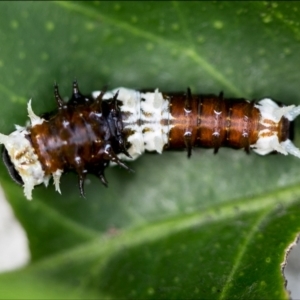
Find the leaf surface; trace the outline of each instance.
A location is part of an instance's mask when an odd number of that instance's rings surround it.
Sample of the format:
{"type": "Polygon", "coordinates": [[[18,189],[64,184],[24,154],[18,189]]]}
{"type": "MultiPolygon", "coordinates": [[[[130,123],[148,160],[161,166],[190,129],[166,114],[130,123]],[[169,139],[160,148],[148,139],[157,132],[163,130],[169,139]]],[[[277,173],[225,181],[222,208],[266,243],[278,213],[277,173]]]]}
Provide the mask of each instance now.
{"type": "MultiPolygon", "coordinates": [[[[106,172],[110,188],[106,189],[91,175],[86,190],[87,201],[80,198],[75,174],[66,174],[62,181],[62,196],[54,192],[53,186],[36,188],[31,203],[25,200],[21,189],[11,181],[3,165],[0,166],[1,183],[16,214],[28,234],[33,261],[25,269],[0,275],[1,298],[97,298],[176,299],[191,298],[246,299],[287,298],[280,264],[284,261],[285,250],[300,230],[299,214],[300,180],[299,162],[297,158],[280,155],[259,156],[229,149],[220,149],[218,155],[213,155],[213,150],[195,149],[191,159],[186,159],[186,152],[167,152],[162,155],[147,154],[129,165],[136,171],[133,175],[115,166],[106,172]]],[[[245,97],[249,99],[258,99],[269,96],[286,104],[299,104],[299,57],[300,43],[299,4],[294,2],[121,2],[0,2],[0,9],[0,89],[2,97],[0,132],[7,134],[13,130],[13,124],[24,124],[27,118],[26,103],[32,97],[34,112],[41,113],[54,109],[53,86],[54,81],[59,83],[62,95],[70,96],[72,79],[77,78],[83,93],[99,90],[107,84],[112,88],[123,86],[131,88],[158,88],[163,91],[184,91],[188,85],[194,93],[218,93],[223,90],[226,97],[245,97]]]]}

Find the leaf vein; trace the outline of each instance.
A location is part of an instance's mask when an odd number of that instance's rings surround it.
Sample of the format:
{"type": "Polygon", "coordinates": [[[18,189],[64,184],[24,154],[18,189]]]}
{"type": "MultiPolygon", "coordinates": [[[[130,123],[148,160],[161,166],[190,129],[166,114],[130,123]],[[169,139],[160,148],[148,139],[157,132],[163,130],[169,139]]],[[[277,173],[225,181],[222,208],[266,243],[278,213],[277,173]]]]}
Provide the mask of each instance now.
{"type": "Polygon", "coordinates": [[[175,47],[180,50],[182,54],[186,56],[196,63],[204,70],[213,78],[218,81],[236,96],[240,96],[246,93],[240,90],[231,82],[217,69],[197,52],[193,49],[189,47],[182,46],[181,44],[167,40],[166,38],[156,36],[150,32],[141,29],[128,24],[128,23],[106,16],[98,12],[94,12],[92,9],[84,7],[83,6],[73,2],[66,2],[56,1],[55,3],[67,9],[72,10],[94,19],[99,20],[100,18],[107,23],[114,26],[119,28],[131,34],[165,46],[171,49],[175,47]]]}

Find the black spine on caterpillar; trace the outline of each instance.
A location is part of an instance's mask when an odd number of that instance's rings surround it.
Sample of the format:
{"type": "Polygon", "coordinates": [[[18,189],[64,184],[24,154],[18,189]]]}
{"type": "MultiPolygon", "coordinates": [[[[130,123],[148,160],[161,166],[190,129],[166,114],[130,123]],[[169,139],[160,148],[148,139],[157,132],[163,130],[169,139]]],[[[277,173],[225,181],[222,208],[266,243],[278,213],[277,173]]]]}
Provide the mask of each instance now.
{"type": "Polygon", "coordinates": [[[185,93],[160,93],[157,89],[153,92],[141,92],[124,88],[119,88],[112,91],[93,92],[93,97],[83,96],[80,92],[76,80],[73,84],[73,93],[71,98],[66,104],[59,94],[58,85],[54,85],[54,94],[58,107],[56,111],[39,116],[33,114],[30,100],[28,104],[28,113],[32,125],[26,128],[18,126],[9,136],[0,134],[0,143],[4,144],[3,159],[11,176],[16,182],[24,185],[25,196],[31,200],[33,187],[44,182],[46,186],[52,175],[56,190],[60,193],[60,178],[64,171],[74,170],[78,175],[80,193],[84,197],[84,179],[88,173],[96,175],[106,187],[107,183],[104,172],[111,161],[124,168],[130,170],[120,159],[133,160],[146,151],[156,151],[160,153],[165,149],[175,150],[186,149],[190,158],[193,147],[213,147],[215,154],[220,147],[244,148],[248,153],[250,148],[259,154],[264,155],[275,151],[285,154],[291,154],[300,158],[300,150],[294,146],[290,139],[291,122],[300,114],[300,107],[290,106],[280,107],[272,99],[262,99],[257,104],[243,99],[225,99],[222,92],[219,96],[213,95],[192,95],[190,89],[185,93]]]}

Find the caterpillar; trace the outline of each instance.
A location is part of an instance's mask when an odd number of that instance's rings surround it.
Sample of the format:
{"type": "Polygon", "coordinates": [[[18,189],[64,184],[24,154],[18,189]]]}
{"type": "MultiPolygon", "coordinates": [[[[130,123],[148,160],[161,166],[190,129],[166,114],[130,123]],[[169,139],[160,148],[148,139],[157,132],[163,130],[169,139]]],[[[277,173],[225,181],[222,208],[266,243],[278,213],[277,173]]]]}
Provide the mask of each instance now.
{"type": "Polygon", "coordinates": [[[187,157],[191,156],[193,147],[213,148],[215,154],[221,146],[242,149],[248,152],[252,149],[261,156],[275,151],[285,155],[290,154],[300,158],[300,150],[292,143],[293,121],[300,113],[300,105],[281,106],[269,98],[264,98],[257,102],[244,99],[224,98],[222,92],[218,95],[193,95],[189,87],[186,93],[162,93],[157,89],[153,91],[138,91],[120,87],[111,91],[93,92],[91,96],[81,95],[77,81],[74,81],[72,95],[69,101],[65,103],[60,95],[58,85],[54,84],[54,96],[57,106],[55,111],[38,116],[33,112],[30,99],[27,106],[30,124],[24,127],[16,125],[16,130],[8,135],[0,134],[0,144],[3,144],[2,158],[12,179],[18,184],[23,185],[25,197],[31,201],[34,187],[43,183],[47,186],[52,176],[56,191],[60,193],[60,179],[63,173],[70,170],[77,172],[80,195],[84,197],[84,180],[88,173],[96,175],[106,187],[107,183],[104,172],[111,162],[129,170],[131,169],[122,161],[135,159],[146,151],[154,151],[161,153],[166,149],[172,150],[187,149],[187,157]]]}

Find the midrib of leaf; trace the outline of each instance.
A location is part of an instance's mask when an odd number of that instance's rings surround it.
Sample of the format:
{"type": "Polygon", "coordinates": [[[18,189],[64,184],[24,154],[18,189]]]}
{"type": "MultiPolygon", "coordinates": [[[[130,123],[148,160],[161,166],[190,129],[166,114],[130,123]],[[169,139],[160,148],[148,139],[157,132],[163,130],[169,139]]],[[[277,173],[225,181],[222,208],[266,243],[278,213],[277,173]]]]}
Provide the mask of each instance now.
{"type": "MultiPolygon", "coordinates": [[[[130,228],[113,237],[109,237],[103,234],[98,234],[97,237],[72,249],[67,250],[41,260],[28,267],[24,270],[39,268],[52,268],[63,263],[67,259],[80,260],[84,257],[92,258],[97,256],[99,264],[93,266],[98,269],[105,261],[104,257],[109,258],[125,247],[132,247],[157,240],[188,228],[195,227],[204,226],[224,220],[229,220],[241,214],[245,213],[250,214],[258,211],[262,212],[251,228],[249,236],[244,242],[238,251],[236,259],[229,277],[233,277],[241,262],[244,254],[256,231],[257,225],[260,224],[273,209],[276,204],[283,204],[287,207],[293,204],[300,196],[300,187],[296,186],[267,194],[250,199],[245,199],[228,203],[221,205],[214,205],[206,209],[201,208],[201,212],[148,224],[139,228],[130,228]]],[[[222,298],[226,297],[227,287],[222,298]]],[[[226,285],[226,287],[229,283],[229,279],[226,285]]]]}
{"type": "MultiPolygon", "coordinates": [[[[244,91],[240,90],[221,73],[220,73],[219,69],[215,69],[206,59],[200,56],[199,52],[190,47],[184,47],[180,44],[158,36],[134,26],[116,19],[103,15],[99,11],[95,12],[94,10],[79,3],[60,1],[55,1],[55,3],[66,9],[71,10],[86,16],[93,19],[97,21],[101,18],[101,20],[109,24],[125,31],[131,34],[162,45],[169,48],[170,50],[176,47],[180,52],[188,57],[202,68],[213,78],[219,82],[229,90],[233,95],[238,96],[247,94],[244,91]]],[[[183,45],[187,45],[184,42],[183,45]]]]}

